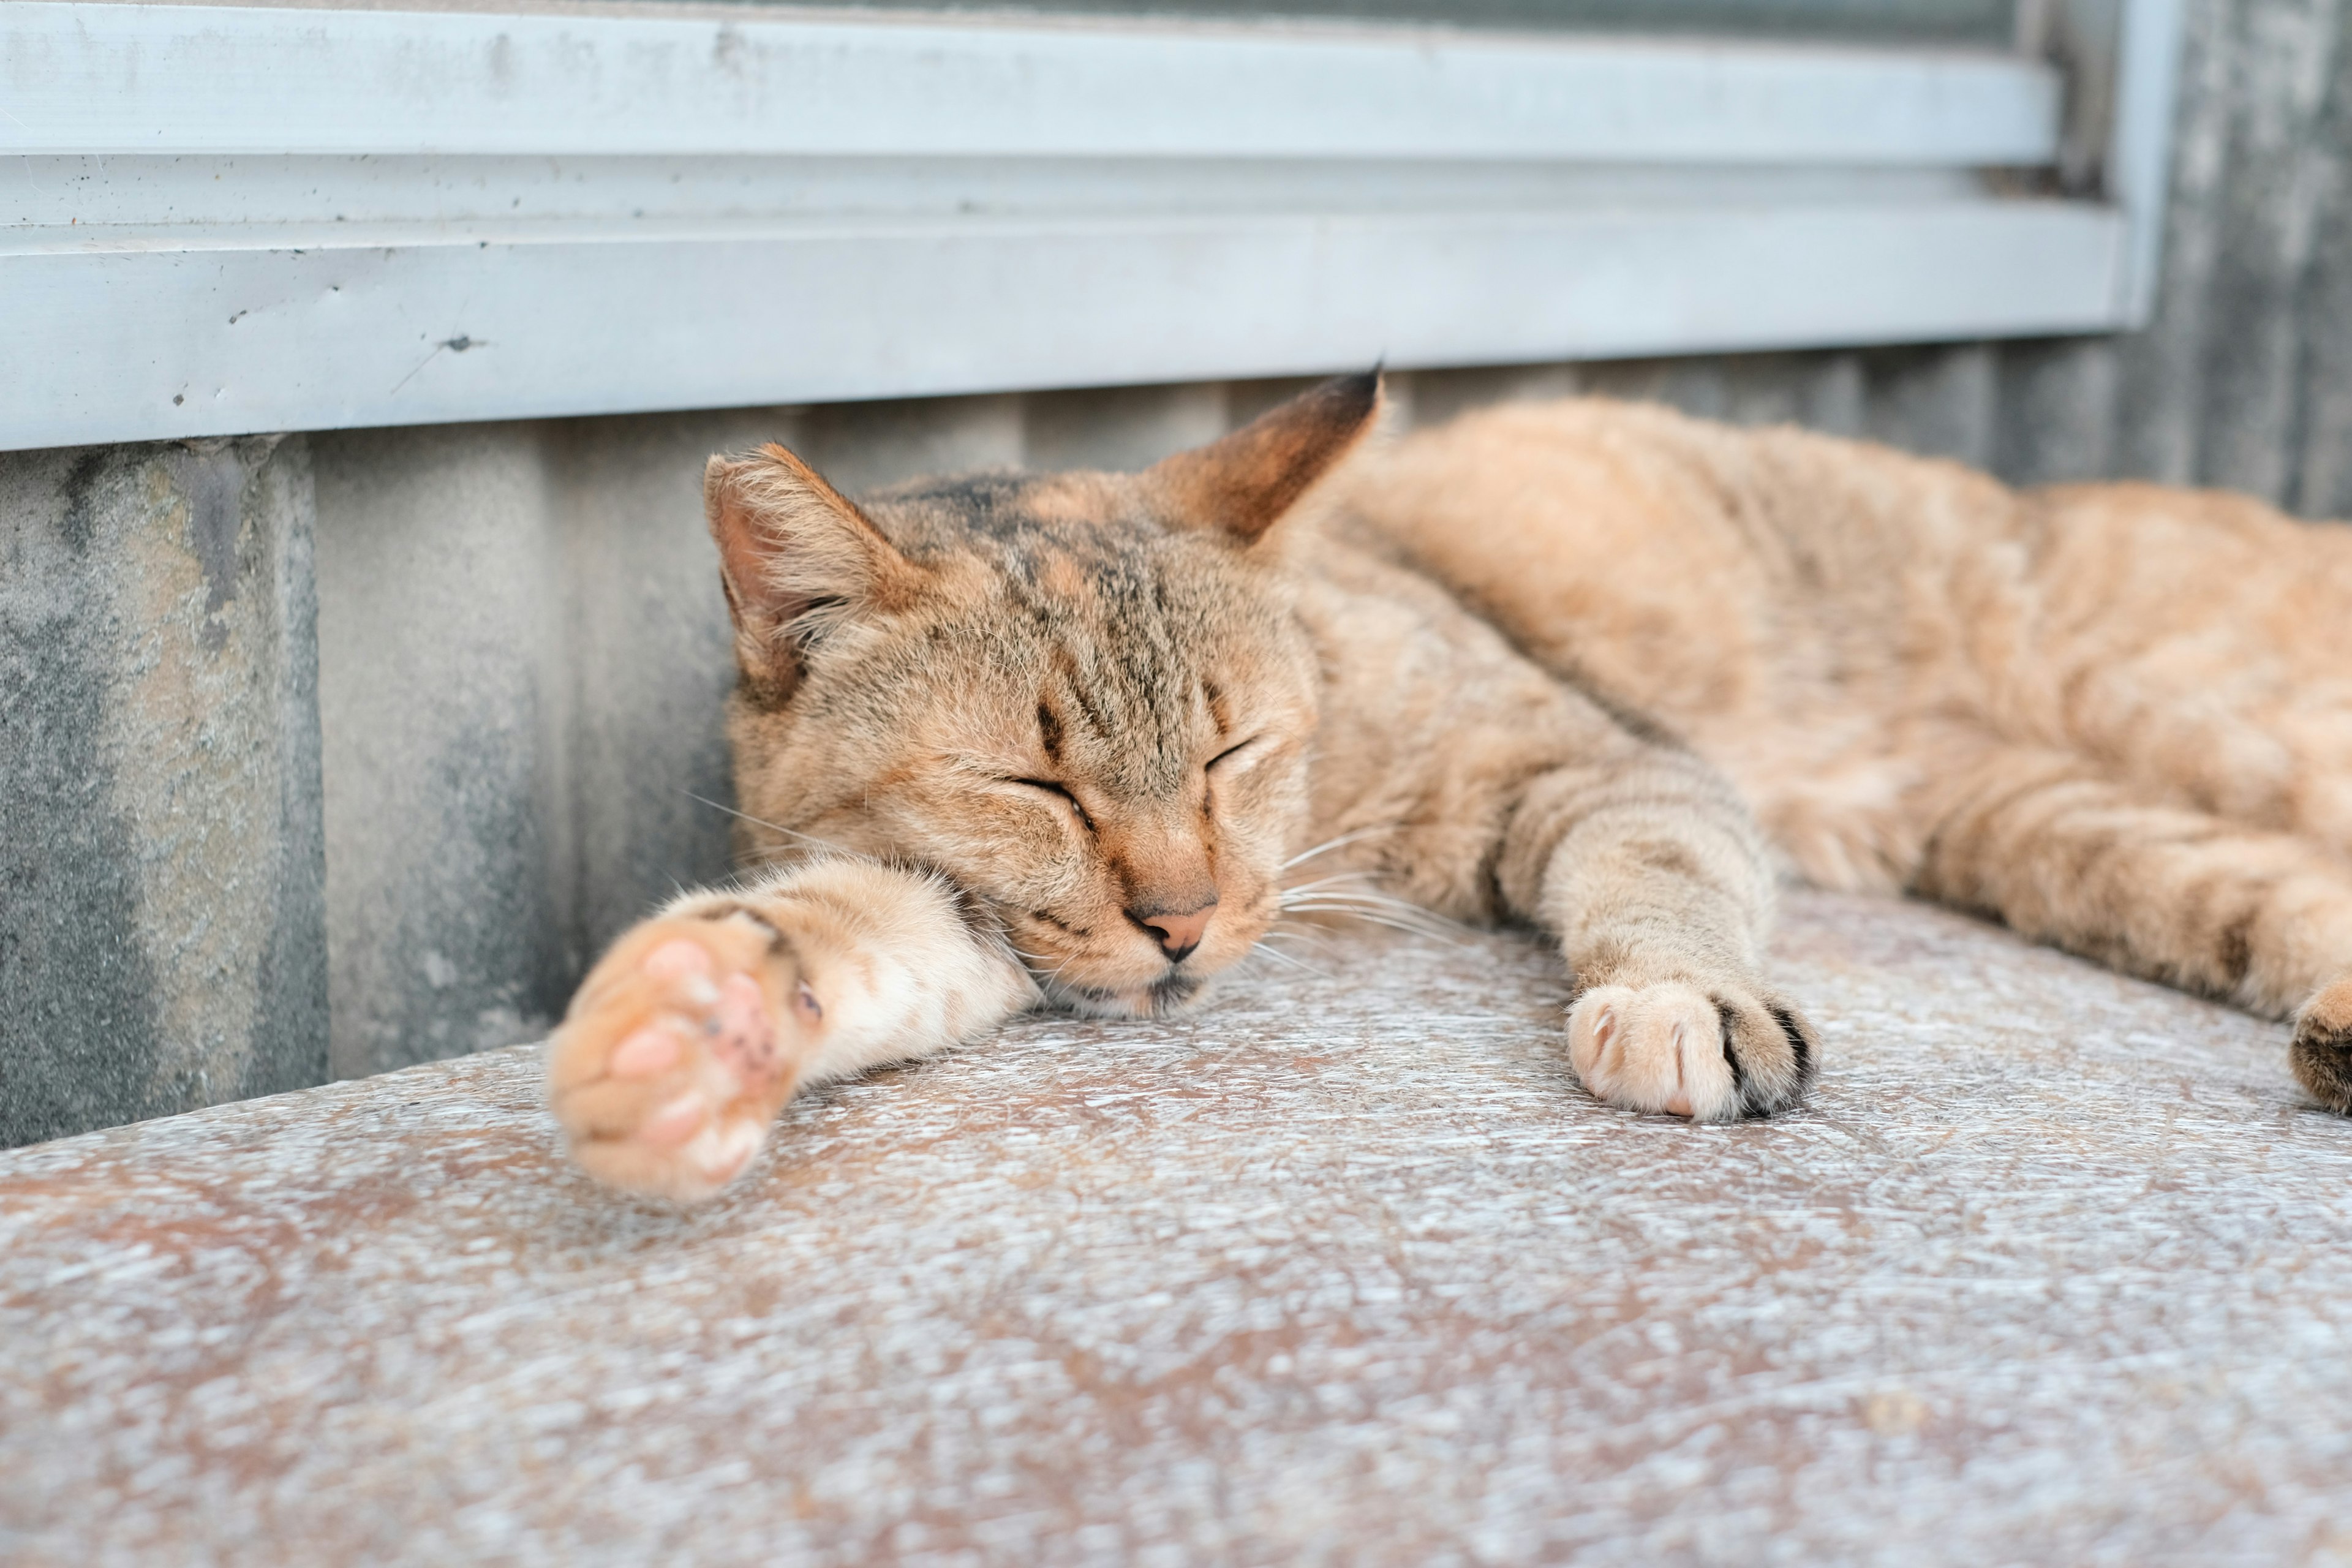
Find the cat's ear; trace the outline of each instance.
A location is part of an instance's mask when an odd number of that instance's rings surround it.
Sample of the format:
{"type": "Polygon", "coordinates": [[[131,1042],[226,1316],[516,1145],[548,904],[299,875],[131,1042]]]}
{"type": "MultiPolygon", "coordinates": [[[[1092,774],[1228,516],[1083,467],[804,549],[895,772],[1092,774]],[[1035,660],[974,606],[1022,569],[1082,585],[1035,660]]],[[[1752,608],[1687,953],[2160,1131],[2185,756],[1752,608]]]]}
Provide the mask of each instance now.
{"type": "Polygon", "coordinates": [[[897,607],[914,592],[921,570],[907,560],[856,506],[793,453],[772,443],[740,459],[713,457],[706,468],[705,495],[709,524],[719,553],[722,583],[735,627],[737,660],[747,680],[781,697],[796,682],[803,650],[827,628],[867,610],[897,607]]]}
{"type": "Polygon", "coordinates": [[[1383,398],[1379,371],[1335,378],[1277,406],[1234,433],[1211,444],[1171,457],[1144,473],[1170,522],[1183,527],[1221,531],[1244,545],[1256,542],[1281,520],[1297,510],[1321,479],[1333,471],[1377,425],[1383,398]]]}

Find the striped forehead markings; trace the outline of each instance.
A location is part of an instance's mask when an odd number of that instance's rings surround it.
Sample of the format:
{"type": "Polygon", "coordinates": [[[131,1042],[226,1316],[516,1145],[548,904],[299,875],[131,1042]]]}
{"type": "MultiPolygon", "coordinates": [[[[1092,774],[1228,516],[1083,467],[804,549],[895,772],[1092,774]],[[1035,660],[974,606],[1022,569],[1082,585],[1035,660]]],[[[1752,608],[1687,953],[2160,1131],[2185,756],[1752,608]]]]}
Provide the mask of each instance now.
{"type": "Polygon", "coordinates": [[[1076,658],[1066,645],[1056,645],[1053,665],[1072,701],[1099,737],[1108,740],[1118,734],[1118,729],[1097,703],[1088,683],[1083,677],[1076,658]]]}

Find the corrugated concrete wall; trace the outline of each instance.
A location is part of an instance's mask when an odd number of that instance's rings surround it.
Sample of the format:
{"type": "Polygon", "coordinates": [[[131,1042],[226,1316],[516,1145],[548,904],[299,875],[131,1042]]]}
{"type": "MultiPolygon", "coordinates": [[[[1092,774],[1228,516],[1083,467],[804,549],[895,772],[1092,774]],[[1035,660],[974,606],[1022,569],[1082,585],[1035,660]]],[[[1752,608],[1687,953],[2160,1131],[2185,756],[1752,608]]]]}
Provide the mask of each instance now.
{"type": "MultiPolygon", "coordinates": [[[[728,784],[718,705],[728,678],[726,626],[698,509],[698,472],[709,451],[782,438],[853,489],[923,471],[1004,465],[1135,467],[1238,424],[1296,385],[1256,383],[479,426],[317,434],[271,441],[0,456],[0,1141],[17,1142],[529,1037],[544,1028],[597,946],[672,889],[726,870],[728,784]]],[[[1409,418],[1431,422],[1479,401],[1581,390],[1653,398],[1734,421],[1792,420],[1979,463],[2023,482],[2115,474],[2241,487],[2314,516],[2352,515],[2352,0],[2195,0],[2190,19],[2158,319],[2128,339],[1413,374],[1395,382],[1409,418]]]]}

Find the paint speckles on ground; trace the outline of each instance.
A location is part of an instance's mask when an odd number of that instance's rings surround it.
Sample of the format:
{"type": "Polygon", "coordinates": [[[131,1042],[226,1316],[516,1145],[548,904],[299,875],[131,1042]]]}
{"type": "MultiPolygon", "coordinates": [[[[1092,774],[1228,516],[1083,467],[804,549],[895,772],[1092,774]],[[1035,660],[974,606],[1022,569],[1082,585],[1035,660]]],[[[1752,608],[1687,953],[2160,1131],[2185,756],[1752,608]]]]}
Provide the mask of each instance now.
{"type": "Polygon", "coordinates": [[[1318,977],[1269,967],[1197,1019],[1160,1026],[1035,1020],[953,1057],[835,1087],[796,1104],[762,1164],[717,1205],[686,1214],[606,1197],[559,1163],[529,1047],[0,1155],[0,1549],[23,1562],[1016,1563],[2056,1562],[2320,1562],[2352,1531],[2352,1123],[2304,1108],[2284,1068],[2283,1029],[2100,972],[1938,911],[1802,894],[1790,899],[1779,972],[1823,1025],[1828,1064],[1813,1104],[1768,1124],[1704,1129],[1601,1109],[1574,1087],[1558,1031],[1565,990],[1543,950],[1521,940],[1336,942],[1318,977]]]}

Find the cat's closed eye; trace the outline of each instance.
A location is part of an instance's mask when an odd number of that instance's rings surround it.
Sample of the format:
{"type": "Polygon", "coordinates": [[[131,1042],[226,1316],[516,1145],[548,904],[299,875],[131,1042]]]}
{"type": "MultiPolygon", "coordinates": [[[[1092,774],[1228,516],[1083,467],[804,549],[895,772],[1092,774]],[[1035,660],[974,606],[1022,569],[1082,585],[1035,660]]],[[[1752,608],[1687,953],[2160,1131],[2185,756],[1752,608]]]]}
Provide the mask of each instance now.
{"type": "Polygon", "coordinates": [[[1009,784],[1056,798],[1075,816],[1080,825],[1091,832],[1094,826],[1090,816],[1067,787],[1055,781],[1028,777],[1006,779],[1009,784]]]}
{"type": "Polygon", "coordinates": [[[1223,765],[1244,763],[1254,760],[1264,749],[1258,743],[1269,738],[1264,735],[1255,735],[1227,748],[1210,759],[1205,767],[1207,771],[1214,772],[1223,765]]]}

